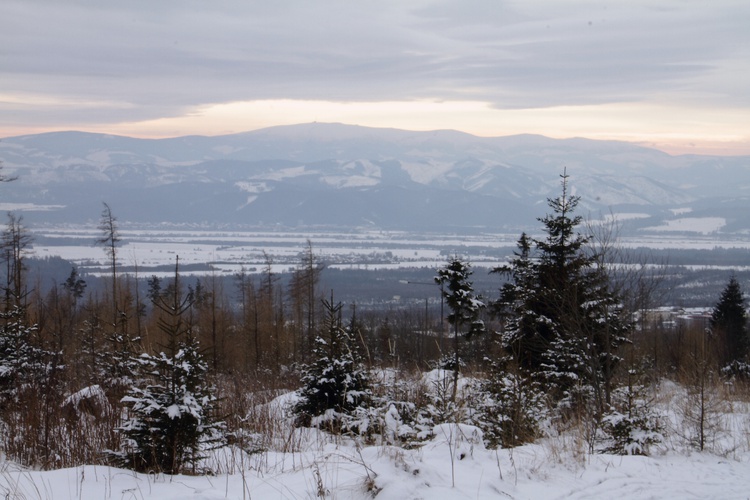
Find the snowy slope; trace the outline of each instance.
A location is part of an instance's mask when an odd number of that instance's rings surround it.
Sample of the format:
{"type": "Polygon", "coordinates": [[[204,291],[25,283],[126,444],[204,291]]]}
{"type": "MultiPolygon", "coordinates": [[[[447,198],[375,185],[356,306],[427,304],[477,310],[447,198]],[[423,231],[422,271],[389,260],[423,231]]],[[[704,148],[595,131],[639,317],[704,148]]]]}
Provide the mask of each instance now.
{"type": "Polygon", "coordinates": [[[325,497],[337,499],[434,500],[511,498],[516,499],[600,499],[604,498],[653,499],[667,498],[746,499],[750,489],[750,453],[729,457],[697,452],[687,453],[668,452],[651,457],[575,454],[572,443],[553,445],[529,445],[509,450],[487,451],[467,427],[442,426],[434,440],[417,450],[375,446],[360,448],[344,443],[330,443],[317,450],[286,454],[270,453],[231,463],[227,457],[220,457],[218,465],[231,466],[235,471],[211,476],[181,476],[149,475],[103,466],[86,466],[47,472],[23,469],[5,462],[0,480],[0,492],[7,498],[71,500],[105,498],[131,498],[145,500],[190,499],[300,499],[325,497]]]}
{"type": "MultiPolygon", "coordinates": [[[[510,449],[488,450],[484,445],[480,429],[466,424],[438,424],[431,427],[431,435],[425,441],[414,441],[406,448],[372,436],[376,443],[294,426],[294,416],[287,410],[296,397],[294,392],[281,393],[256,412],[274,420],[272,435],[258,437],[259,447],[246,445],[247,453],[235,446],[214,450],[202,465],[212,474],[202,476],[142,474],[106,466],[85,466],[45,472],[23,468],[12,462],[1,461],[0,493],[4,498],[60,500],[114,498],[150,500],[179,499],[304,499],[311,498],[409,500],[498,499],[610,499],[746,499],[750,490],[750,404],[742,388],[713,397],[704,428],[706,451],[698,452],[695,443],[696,422],[686,409],[695,402],[686,388],[665,379],[649,389],[649,406],[659,418],[662,439],[648,448],[649,456],[626,456],[592,452],[589,426],[548,421],[544,437],[533,443],[510,449]]],[[[385,427],[398,434],[398,422],[385,418],[385,427]]],[[[470,390],[473,379],[461,378],[459,386],[470,390]]],[[[436,372],[427,372],[423,381],[442,376],[436,372]]],[[[458,404],[468,404],[467,394],[461,391],[458,404]]]]}
{"type": "Polygon", "coordinates": [[[9,138],[0,141],[0,159],[7,171],[20,177],[14,184],[0,186],[2,202],[66,207],[52,212],[28,213],[35,222],[80,222],[96,217],[104,200],[114,207],[122,219],[147,223],[160,222],[265,225],[362,225],[406,229],[467,225],[497,228],[533,225],[543,209],[545,198],[558,195],[560,173],[566,168],[583,207],[592,213],[637,212],[652,216],[642,227],[666,227],[675,207],[702,210],[701,217],[725,217],[724,231],[750,231],[750,222],[723,207],[750,208],[750,158],[675,156],[627,143],[578,139],[558,140],[528,135],[493,138],[481,138],[454,131],[415,132],[318,123],[265,129],[236,135],[149,140],[74,132],[61,132],[9,138]],[[252,192],[248,198],[248,186],[264,186],[252,192]]]}

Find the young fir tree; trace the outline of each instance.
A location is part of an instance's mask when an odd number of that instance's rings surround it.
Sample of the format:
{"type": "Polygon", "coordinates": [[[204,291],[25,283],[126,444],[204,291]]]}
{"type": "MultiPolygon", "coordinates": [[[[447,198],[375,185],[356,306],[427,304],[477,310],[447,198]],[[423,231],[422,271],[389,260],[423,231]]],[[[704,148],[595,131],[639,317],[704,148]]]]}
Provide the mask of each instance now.
{"type": "Polygon", "coordinates": [[[740,285],[734,276],[732,276],[722,293],[712,312],[710,323],[712,333],[718,337],[720,346],[719,361],[723,367],[747,361],[748,348],[750,348],[747,327],[747,312],[745,306],[745,302],[740,285]]]}
{"type": "Polygon", "coordinates": [[[36,386],[47,378],[55,364],[50,362],[55,355],[36,346],[33,340],[33,335],[37,328],[27,324],[25,311],[21,308],[15,306],[8,310],[0,312],[0,410],[4,410],[22,400],[25,393],[33,392],[36,386]]]}
{"type": "Polygon", "coordinates": [[[434,278],[436,283],[441,285],[441,291],[446,303],[451,311],[447,318],[448,322],[453,326],[454,334],[454,357],[452,364],[454,375],[451,401],[455,402],[457,391],[458,376],[460,368],[459,337],[463,335],[467,339],[474,335],[485,331],[485,324],[479,317],[480,311],[486,305],[478,299],[473,290],[473,284],[469,279],[472,273],[469,264],[455,256],[447,265],[438,270],[438,275],[434,278]]]}
{"type": "Polygon", "coordinates": [[[332,297],[330,301],[323,300],[325,315],[324,321],[320,334],[314,339],[313,354],[314,361],[303,368],[302,379],[303,386],[299,391],[300,398],[293,408],[298,425],[323,425],[333,432],[340,432],[346,429],[348,420],[358,408],[368,404],[371,396],[367,374],[361,359],[353,328],[343,328],[341,316],[342,303],[334,304],[332,297]]]}
{"type": "Polygon", "coordinates": [[[59,426],[57,419],[63,395],[62,379],[63,369],[61,353],[48,351],[42,348],[36,335],[37,327],[29,325],[24,308],[14,306],[10,309],[0,312],[0,417],[3,427],[0,444],[6,457],[27,466],[49,467],[59,463],[60,454],[50,447],[50,441],[59,426]]]}
{"type": "Polygon", "coordinates": [[[546,388],[559,398],[568,395],[574,387],[591,389],[600,412],[609,400],[610,384],[614,367],[619,360],[614,351],[626,340],[625,335],[630,324],[623,319],[619,298],[610,290],[608,277],[588,247],[588,238],[576,231],[583,218],[574,214],[580,198],[568,193],[568,176],[565,172],[562,176],[562,195],[547,201],[553,213],[539,219],[547,236],[540,240],[521,237],[516,257],[509,265],[495,270],[509,277],[511,281],[502,287],[500,299],[495,306],[506,316],[506,328],[503,336],[504,346],[512,355],[518,365],[528,373],[539,376],[546,388]],[[533,257],[531,243],[535,246],[533,257]]]}
{"type": "MultiPolygon", "coordinates": [[[[19,402],[23,411],[24,396],[35,398],[41,397],[40,388],[49,387],[53,380],[57,380],[60,369],[60,354],[43,349],[42,343],[34,337],[38,329],[36,325],[30,325],[27,314],[26,259],[31,247],[32,238],[21,217],[8,212],[8,224],[0,235],[0,260],[4,261],[5,274],[4,299],[0,308],[0,410],[19,402]]],[[[0,175],[0,183],[4,180],[0,175]]]]}
{"type": "Polygon", "coordinates": [[[128,417],[119,429],[125,438],[125,447],[117,456],[122,464],[139,471],[158,471],[175,474],[185,471],[186,466],[191,466],[193,473],[206,447],[220,444],[223,440],[223,423],[215,421],[213,414],[216,400],[213,388],[207,381],[208,366],[201,355],[189,316],[193,301],[190,294],[183,296],[176,265],[174,282],[170,288],[170,297],[159,296],[154,305],[164,313],[158,324],[166,339],[166,344],[158,355],[144,354],[137,358],[140,384],[132,386],[123,401],[128,407],[128,417]]]}
{"type": "MultiPolygon", "coordinates": [[[[540,320],[537,313],[538,289],[536,261],[532,259],[532,239],[523,232],[517,243],[517,250],[509,264],[492,269],[491,273],[502,274],[508,281],[501,287],[499,300],[492,304],[492,312],[503,320],[504,327],[500,334],[500,343],[520,367],[527,369],[539,366],[542,354],[547,346],[536,327],[540,320]]],[[[505,359],[495,363],[502,366],[509,360],[505,359]]]]}

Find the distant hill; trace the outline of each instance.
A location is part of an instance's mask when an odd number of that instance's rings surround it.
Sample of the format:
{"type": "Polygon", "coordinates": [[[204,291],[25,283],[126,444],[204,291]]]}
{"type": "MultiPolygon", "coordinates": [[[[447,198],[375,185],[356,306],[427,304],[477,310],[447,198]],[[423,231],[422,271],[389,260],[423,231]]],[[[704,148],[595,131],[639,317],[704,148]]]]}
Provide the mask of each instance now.
{"type": "Polygon", "coordinates": [[[61,132],[6,138],[0,141],[0,157],[7,172],[18,176],[18,181],[0,186],[0,207],[21,209],[25,218],[36,223],[77,224],[98,220],[102,202],[106,200],[121,221],[142,224],[308,228],[312,226],[367,227],[404,230],[513,230],[537,226],[536,218],[546,213],[545,198],[559,194],[559,176],[566,167],[575,194],[581,197],[582,214],[619,213],[627,231],[645,234],[668,232],[735,235],[750,233],[750,157],[676,156],[624,142],[572,139],[560,140],[531,135],[483,138],[455,131],[416,132],[335,124],[314,123],[270,128],[238,134],[212,137],[192,136],[155,140],[76,132],[61,132]]]}

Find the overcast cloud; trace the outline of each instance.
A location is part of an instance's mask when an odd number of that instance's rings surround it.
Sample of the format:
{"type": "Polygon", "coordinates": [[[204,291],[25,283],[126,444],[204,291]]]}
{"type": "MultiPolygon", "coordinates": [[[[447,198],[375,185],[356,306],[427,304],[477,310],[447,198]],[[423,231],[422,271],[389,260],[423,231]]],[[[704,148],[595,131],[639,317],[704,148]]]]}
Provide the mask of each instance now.
{"type": "Polygon", "coordinates": [[[426,100],[487,102],[496,109],[522,109],[627,103],[653,103],[724,110],[750,109],[750,2],[742,1],[517,1],[285,1],[263,2],[229,1],[76,1],[4,0],[0,6],[0,126],[3,130],[113,124],[180,116],[202,105],[275,99],[369,102],[426,100]]]}

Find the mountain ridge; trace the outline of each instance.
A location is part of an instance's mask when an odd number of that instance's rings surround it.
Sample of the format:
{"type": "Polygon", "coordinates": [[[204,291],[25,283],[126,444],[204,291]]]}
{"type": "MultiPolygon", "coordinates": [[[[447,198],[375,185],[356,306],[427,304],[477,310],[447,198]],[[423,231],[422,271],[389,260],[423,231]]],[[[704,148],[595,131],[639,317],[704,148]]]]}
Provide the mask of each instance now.
{"type": "MultiPolygon", "coordinates": [[[[532,226],[545,199],[559,192],[560,175],[565,168],[584,212],[643,212],[646,216],[627,223],[634,231],[663,226],[673,208],[710,213],[712,206],[750,207],[750,156],[726,157],[695,155],[673,156],[655,149],[620,141],[600,141],[582,138],[556,139],[530,134],[485,138],[449,129],[423,132],[336,124],[309,123],[274,127],[228,135],[147,139],[72,131],[10,137],[0,140],[0,156],[7,173],[20,178],[11,185],[0,186],[0,200],[5,204],[32,204],[65,208],[27,214],[37,221],[80,223],[95,218],[102,200],[120,207],[121,219],[150,224],[169,222],[171,217],[211,224],[307,226],[312,225],[363,225],[415,230],[431,227],[485,226],[489,229],[532,226]],[[347,215],[333,216],[337,207],[347,215]],[[453,209],[445,211],[434,200],[453,209]],[[399,215],[390,209],[399,206],[399,215]]],[[[725,210],[719,210],[734,233],[750,232],[749,224],[725,210]]]]}

